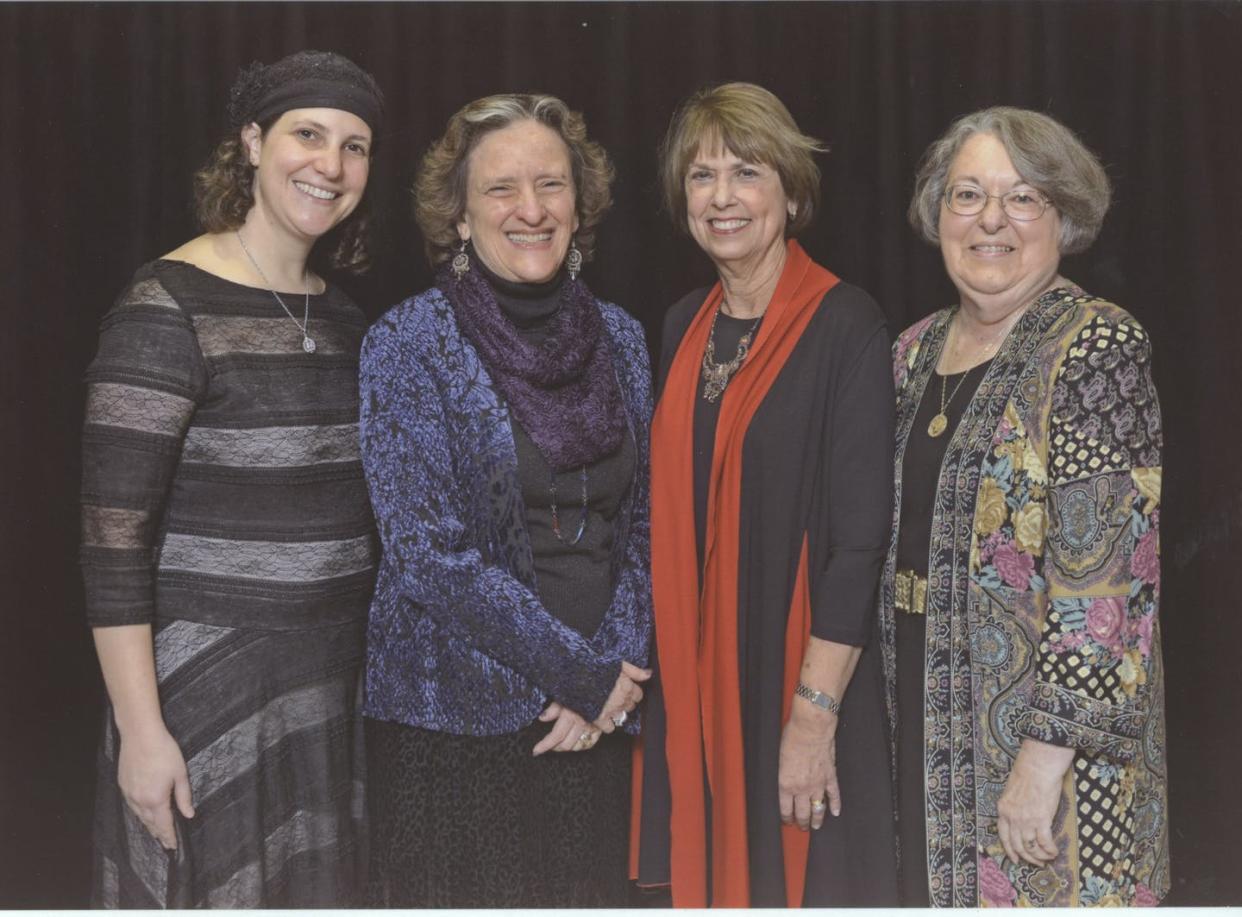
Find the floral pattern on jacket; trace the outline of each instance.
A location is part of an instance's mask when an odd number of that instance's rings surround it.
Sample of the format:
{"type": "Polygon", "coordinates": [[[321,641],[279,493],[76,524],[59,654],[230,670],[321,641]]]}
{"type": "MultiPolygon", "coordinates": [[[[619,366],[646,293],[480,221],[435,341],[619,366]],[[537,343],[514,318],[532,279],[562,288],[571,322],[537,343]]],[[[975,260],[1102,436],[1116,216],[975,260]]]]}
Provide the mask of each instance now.
{"type": "MultiPolygon", "coordinates": [[[[1029,308],[998,353],[949,443],[939,477],[932,521],[925,666],[925,766],[930,896],[936,906],[1058,906],[1155,903],[1169,890],[1163,694],[1158,625],[1161,429],[1146,333],[1124,310],[1072,288],[1050,291],[1029,308]],[[1052,863],[1040,868],[1007,860],[997,837],[997,802],[1024,736],[1077,749],[1052,830],[1060,852],[1052,863]]],[[[943,310],[907,329],[894,346],[898,407],[897,470],[921,399],[945,341],[953,311],[943,310]]],[[[892,646],[894,541],[883,592],[882,622],[890,687],[897,676],[892,646]]]]}
{"type": "MultiPolygon", "coordinates": [[[[513,732],[530,723],[554,699],[589,719],[597,717],[618,677],[622,660],[645,665],[651,631],[648,434],[652,405],[649,359],[641,326],[617,306],[597,300],[605,328],[600,345],[609,347],[637,456],[635,475],[618,515],[612,566],[615,586],[612,601],[597,632],[587,639],[545,610],[534,589],[534,566],[517,471],[517,456],[507,408],[470,341],[460,332],[451,304],[441,290],[433,288],[392,309],[367,332],[361,356],[361,435],[363,462],[384,552],[369,619],[365,714],[374,718],[459,734],[488,735],[513,732]]],[[[636,717],[624,727],[636,732],[636,717]]]]}

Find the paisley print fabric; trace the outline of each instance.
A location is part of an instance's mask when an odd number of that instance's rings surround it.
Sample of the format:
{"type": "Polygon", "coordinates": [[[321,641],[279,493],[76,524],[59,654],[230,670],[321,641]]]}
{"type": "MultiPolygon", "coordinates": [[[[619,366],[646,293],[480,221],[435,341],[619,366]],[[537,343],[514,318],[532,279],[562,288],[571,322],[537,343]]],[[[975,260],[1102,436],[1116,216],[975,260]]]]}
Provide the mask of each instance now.
{"type": "MultiPolygon", "coordinates": [[[[895,541],[881,596],[890,705],[897,677],[924,677],[925,798],[930,900],[936,906],[1060,906],[1156,903],[1169,889],[1163,694],[1158,618],[1161,427],[1146,333],[1124,310],[1070,287],[1045,293],[1023,316],[994,360],[947,448],[932,517],[925,672],[895,672],[893,584],[895,541]],[[1040,869],[1006,859],[997,836],[997,802],[1024,736],[1077,749],[1053,827],[1060,854],[1040,869]]],[[[952,311],[943,310],[905,331],[894,346],[898,414],[896,504],[900,508],[900,468],[915,413],[946,338],[952,311]]]]}

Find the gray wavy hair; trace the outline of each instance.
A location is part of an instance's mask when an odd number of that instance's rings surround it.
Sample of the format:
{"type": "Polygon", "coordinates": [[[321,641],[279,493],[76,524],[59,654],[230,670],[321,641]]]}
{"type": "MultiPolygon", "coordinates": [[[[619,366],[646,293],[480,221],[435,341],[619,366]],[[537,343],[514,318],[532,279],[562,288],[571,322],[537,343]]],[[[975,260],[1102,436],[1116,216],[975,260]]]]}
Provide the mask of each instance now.
{"type": "Polygon", "coordinates": [[[969,113],[955,121],[943,135],[929,146],[918,169],[908,215],[909,223],[928,243],[939,244],[938,224],[949,170],[965,142],[975,134],[988,134],[1000,140],[1019,175],[1051,200],[1061,216],[1060,253],[1071,254],[1086,250],[1096,238],[1110,204],[1112,187],[1102,164],[1071,130],[1047,115],[1031,110],[1000,106],[969,113]]]}

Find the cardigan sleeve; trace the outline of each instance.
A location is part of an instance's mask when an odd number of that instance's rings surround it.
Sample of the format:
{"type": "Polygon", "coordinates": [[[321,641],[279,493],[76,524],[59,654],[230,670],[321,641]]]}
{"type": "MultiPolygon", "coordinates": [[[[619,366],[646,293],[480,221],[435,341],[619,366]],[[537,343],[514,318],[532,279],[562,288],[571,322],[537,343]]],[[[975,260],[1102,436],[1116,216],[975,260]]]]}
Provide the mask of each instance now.
{"type": "Polygon", "coordinates": [[[81,532],[80,564],[84,580],[87,620],[92,627],[149,623],[153,618],[157,535],[186,431],[206,387],[207,371],[191,323],[157,279],[139,277],[102,322],[97,354],[86,372],[87,395],[82,443],[81,532]]]}
{"type": "Polygon", "coordinates": [[[363,343],[360,374],[362,459],[387,565],[395,565],[403,597],[472,649],[488,655],[540,687],[548,695],[590,720],[598,716],[620,673],[620,657],[614,652],[596,652],[586,639],[551,615],[529,589],[503,568],[486,562],[480,550],[467,539],[466,512],[457,494],[461,485],[453,476],[457,462],[451,444],[459,432],[451,429],[436,379],[410,342],[412,326],[385,319],[373,326],[363,343]]]}
{"type": "MultiPolygon", "coordinates": [[[[650,362],[641,327],[634,319],[623,318],[625,333],[615,342],[621,357],[618,377],[629,387],[624,399],[630,405],[631,424],[637,449],[631,516],[623,559],[612,601],[593,643],[597,648],[616,647],[621,659],[643,667],[647,664],[652,628],[652,602],[650,568],[650,452],[649,433],[652,405],[650,362]]],[[[640,718],[636,715],[629,718],[623,729],[637,734],[640,718]]]]}
{"type": "Polygon", "coordinates": [[[1153,665],[1158,665],[1159,519],[1162,444],[1160,411],[1150,371],[1150,346],[1144,330],[1130,319],[1115,321],[1102,316],[1091,320],[1073,339],[1054,382],[1047,445],[1048,502],[1044,568],[1049,600],[1038,652],[1035,687],[1019,720],[1019,731],[1025,736],[1123,760],[1134,759],[1153,700],[1149,687],[1153,665]]]}
{"type": "Polygon", "coordinates": [[[812,636],[859,647],[868,642],[876,609],[876,591],[892,528],[892,469],[894,446],[894,389],[891,353],[887,330],[877,306],[867,298],[866,323],[855,323],[854,347],[840,355],[844,369],[834,390],[821,448],[825,457],[816,499],[818,525],[812,525],[809,556],[826,558],[819,571],[811,571],[812,636]]]}

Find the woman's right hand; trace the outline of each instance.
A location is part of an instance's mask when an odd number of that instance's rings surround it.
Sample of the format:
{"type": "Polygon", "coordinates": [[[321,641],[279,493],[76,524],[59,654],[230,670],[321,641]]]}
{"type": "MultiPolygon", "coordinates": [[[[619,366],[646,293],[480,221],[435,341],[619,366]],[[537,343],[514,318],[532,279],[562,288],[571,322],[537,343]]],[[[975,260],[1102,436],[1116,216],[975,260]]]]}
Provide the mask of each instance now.
{"type": "Polygon", "coordinates": [[[118,762],[118,786],[127,804],[150,833],[168,850],[175,849],[177,845],[170,802],[172,796],[183,816],[190,819],[194,814],[186,764],[179,746],[167,729],[161,712],[154,659],[152,629],[149,624],[94,627],[93,635],[120,738],[118,762]]]}
{"type": "Polygon", "coordinates": [[[177,845],[170,799],[175,799],[178,810],[187,819],[195,815],[186,764],[178,744],[161,722],[144,735],[121,737],[118,767],[118,784],[126,802],[150,833],[168,850],[175,850],[177,845]]]}
{"type": "Polygon", "coordinates": [[[652,675],[652,670],[640,668],[622,660],[622,669],[615,685],[594,725],[603,732],[612,733],[636,707],[643,697],[643,691],[639,683],[647,681],[652,675]]]}

